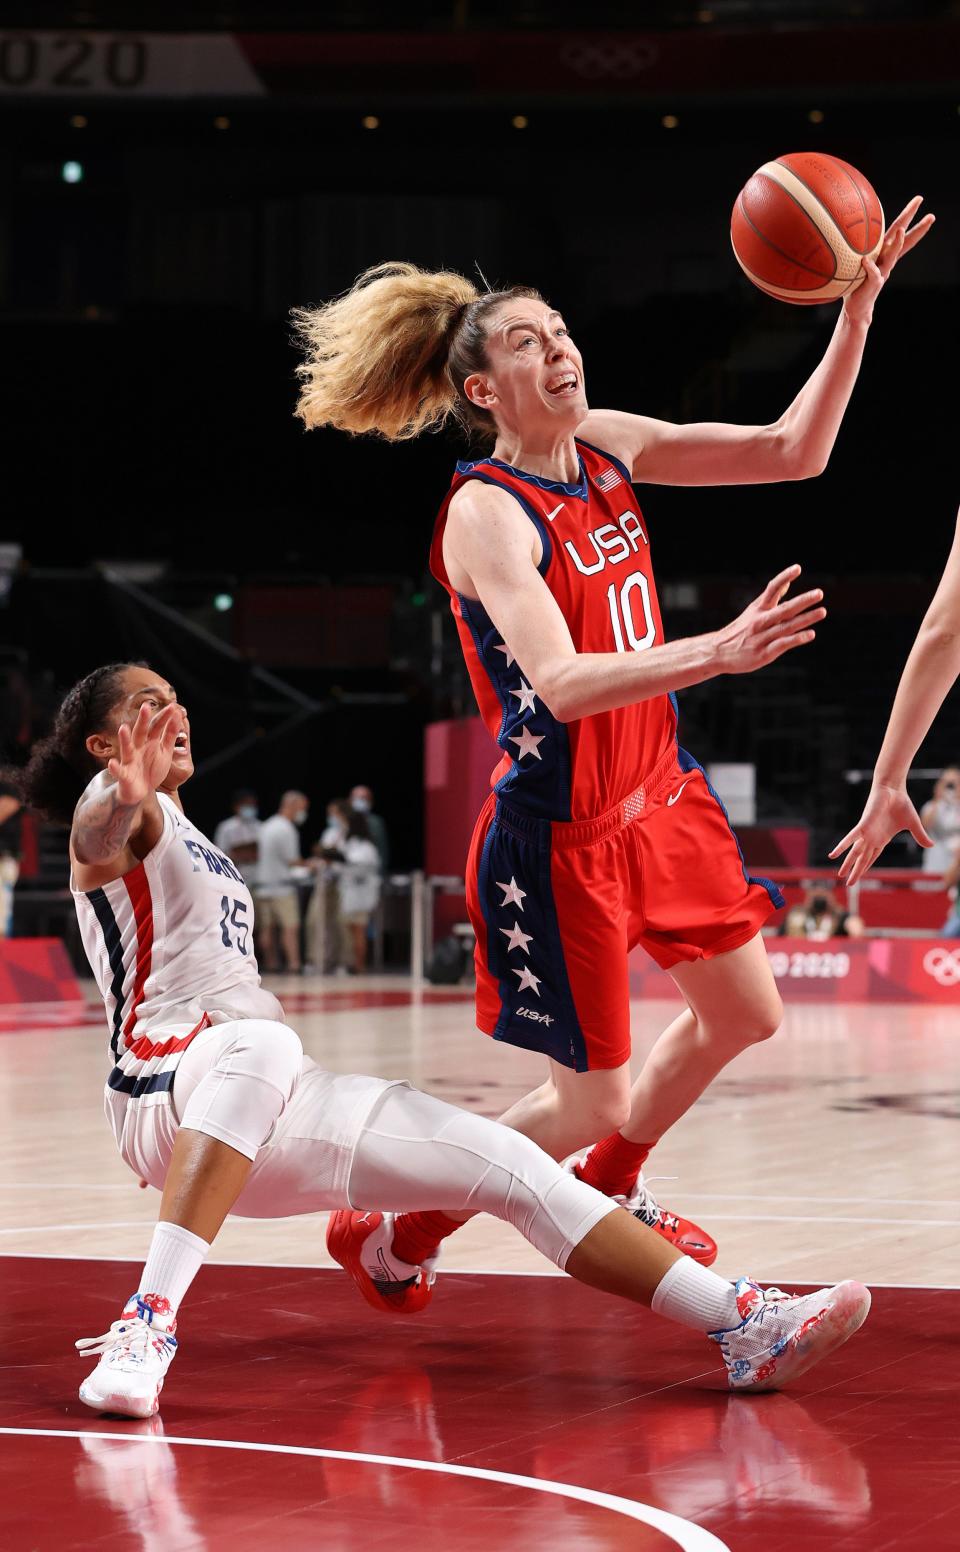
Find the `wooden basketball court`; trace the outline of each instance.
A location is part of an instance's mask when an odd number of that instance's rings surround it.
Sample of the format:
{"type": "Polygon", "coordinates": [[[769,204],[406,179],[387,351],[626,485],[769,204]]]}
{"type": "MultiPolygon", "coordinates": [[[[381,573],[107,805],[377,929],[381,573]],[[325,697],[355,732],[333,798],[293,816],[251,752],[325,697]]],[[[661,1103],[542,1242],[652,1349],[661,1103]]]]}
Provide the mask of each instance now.
{"type": "MultiPolygon", "coordinates": [[[[959,1006],[789,1005],[781,1034],[741,1057],[675,1129],[651,1161],[662,1199],[709,1226],[721,1244],[717,1270],[799,1287],[854,1276],[875,1288],[874,1311],[860,1335],[786,1394],[731,1398],[711,1346],[632,1307],[572,1284],[505,1225],[477,1218],[447,1244],[433,1306],[419,1319],[379,1320],[325,1255],[323,1217],[228,1223],[181,1312],[181,1354],[164,1391],[161,1415],[147,1424],[96,1419],[75,1397],[83,1366],[72,1350],[75,1337],[104,1329],[135,1282],[158,1206],[120,1164],[100,1109],[107,1043],[99,1005],[72,1027],[9,1030],[0,1037],[3,1376],[0,1425],[9,1552],[74,1547],[160,1552],[441,1545],[450,1549],[782,1549],[936,1551],[954,1546],[960,1503],[960,1449],[955,1438],[956,1334],[960,1320],[959,1006]]],[[[469,989],[412,991],[405,979],[274,981],[308,1053],[331,1068],[403,1076],[455,1103],[495,1116],[539,1077],[539,1059],[476,1034],[469,989]]],[[[673,1012],[671,1005],[644,1001],[633,1008],[638,1058],[673,1012]]]]}

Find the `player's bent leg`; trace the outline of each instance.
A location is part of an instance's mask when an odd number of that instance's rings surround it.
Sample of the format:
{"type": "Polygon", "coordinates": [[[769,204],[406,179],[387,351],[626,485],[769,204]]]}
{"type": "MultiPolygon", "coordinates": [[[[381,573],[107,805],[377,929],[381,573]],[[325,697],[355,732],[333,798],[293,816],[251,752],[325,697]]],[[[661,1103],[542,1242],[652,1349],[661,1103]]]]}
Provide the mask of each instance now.
{"type": "Polygon", "coordinates": [[[296,1087],[304,1059],[299,1038],[287,1026],[263,1020],[244,1020],[212,1027],[199,1036],[185,1053],[174,1082],[172,1100],[180,1121],[165,1178],[159,1218],[137,1292],[129,1299],[119,1320],[101,1337],[76,1343],[81,1354],[101,1353],[99,1364],[80,1387],[80,1399],[94,1410],[144,1418],[156,1413],[166,1372],[176,1352],[176,1313],[226,1216],[243,1190],[254,1160],[296,1087]]]}
{"type": "Polygon", "coordinates": [[[689,1006],[657,1039],[633,1087],[630,1118],[623,1129],[625,1136],[636,1141],[658,1140],[690,1107],[722,1069],[747,1046],[771,1037],[781,1025],[783,1007],[760,934],[731,952],[674,966],[670,973],[689,1006]]]}
{"type": "Polygon", "coordinates": [[[528,1137],[553,1158],[560,1160],[624,1125],[630,1114],[631,1099],[629,1060],[616,1068],[578,1072],[550,1059],[548,1079],[540,1087],[522,1098],[499,1118],[502,1124],[528,1137]]]}
{"type": "Polygon", "coordinates": [[[545,1255],[562,1267],[571,1244],[599,1217],[615,1209],[613,1202],[587,1190],[524,1135],[413,1090],[400,1088],[389,1090],[366,1126],[357,1147],[349,1187],[350,1200],[359,1211],[333,1214],[328,1231],[328,1249],[353,1277],[364,1296],[375,1307],[394,1313],[414,1313],[429,1301],[434,1266],[412,1265],[401,1257],[395,1244],[393,1213],[490,1213],[514,1224],[545,1255]]]}
{"type": "MultiPolygon", "coordinates": [[[[377,1201],[394,1209],[428,1200],[451,1209],[464,1191],[463,1204],[511,1221],[536,1247],[577,1280],[643,1304],[720,1342],[732,1388],[774,1389],[827,1355],[861,1324],[869,1308],[869,1293],[852,1282],[802,1298],[762,1289],[745,1278],[732,1285],[686,1257],[665,1240],[551,1160],[526,1138],[413,1090],[393,1089],[387,1094],[360,1139],[350,1182],[350,1199],[360,1207],[377,1201]]],[[[386,1306],[407,1313],[394,1285],[420,1269],[390,1266],[389,1215],[368,1211],[334,1213],[338,1248],[349,1271],[371,1303],[386,1306]]],[[[422,1294],[425,1278],[412,1285],[422,1294]]]]}

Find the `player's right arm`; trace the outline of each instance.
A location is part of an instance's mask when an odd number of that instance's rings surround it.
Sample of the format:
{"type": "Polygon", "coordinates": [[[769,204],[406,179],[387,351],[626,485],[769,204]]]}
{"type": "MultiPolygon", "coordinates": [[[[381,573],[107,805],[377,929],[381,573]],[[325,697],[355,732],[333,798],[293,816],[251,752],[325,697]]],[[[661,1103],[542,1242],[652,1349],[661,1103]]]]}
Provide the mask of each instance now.
{"type": "Polygon", "coordinates": [[[954,541],[941,581],[923,621],[901,677],[864,812],[859,822],[829,854],[834,859],[847,852],[838,874],[849,885],[861,878],[890,840],[902,830],[908,830],[924,848],[933,845],[906,791],[906,778],[914,758],[948,692],[960,676],[960,520],[959,516],[954,541]]]}
{"type": "Polygon", "coordinates": [[[541,556],[539,535],[513,498],[505,492],[472,480],[457,492],[449,506],[442,551],[451,585],[466,596],[479,599],[537,694],[558,721],[567,722],[678,690],[723,674],[749,672],[814,639],[814,627],[824,616],[819,589],[781,602],[801,570],[795,564],[779,574],[738,618],[722,630],[679,640],[641,652],[577,653],[562,611],[537,569],[541,556]]]}
{"type": "Polygon", "coordinates": [[[79,889],[90,889],[123,875],[154,847],[162,832],[163,816],[156,794],[158,784],[168,771],[179,724],[175,706],[167,706],[156,716],[148,703],[142,705],[132,726],[123,722],[118,730],[119,753],[107,763],[106,779],[92,782],[76,806],[69,845],[79,889]]]}

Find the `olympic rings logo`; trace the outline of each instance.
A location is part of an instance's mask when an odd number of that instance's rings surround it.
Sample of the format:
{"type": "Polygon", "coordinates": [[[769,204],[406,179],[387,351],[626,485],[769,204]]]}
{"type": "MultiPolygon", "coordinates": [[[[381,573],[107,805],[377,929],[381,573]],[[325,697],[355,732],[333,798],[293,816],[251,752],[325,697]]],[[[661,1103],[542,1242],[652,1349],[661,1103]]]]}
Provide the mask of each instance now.
{"type": "Polygon", "coordinates": [[[610,78],[624,80],[632,79],[650,68],[659,59],[659,50],[654,43],[643,40],[605,40],[587,43],[577,42],[568,44],[563,48],[561,56],[565,64],[579,75],[593,79],[610,78]]]}
{"type": "Polygon", "coordinates": [[[923,969],[943,987],[952,987],[960,984],[960,948],[952,950],[939,947],[927,951],[923,961],[923,969]]]}

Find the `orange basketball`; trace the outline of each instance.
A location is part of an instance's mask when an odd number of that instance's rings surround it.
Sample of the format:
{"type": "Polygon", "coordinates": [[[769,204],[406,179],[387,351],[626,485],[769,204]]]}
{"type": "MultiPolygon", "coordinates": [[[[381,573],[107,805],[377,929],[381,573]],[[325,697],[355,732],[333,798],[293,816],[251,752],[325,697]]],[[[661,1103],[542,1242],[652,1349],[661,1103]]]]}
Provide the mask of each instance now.
{"type": "Polygon", "coordinates": [[[731,240],[738,263],[751,281],[769,295],[797,304],[829,302],[856,288],[863,280],[862,258],[876,256],[884,237],[884,215],[875,191],[859,171],[840,159],[821,152],[788,154],[766,163],[751,177],[737,198],[731,218],[731,240]]]}

